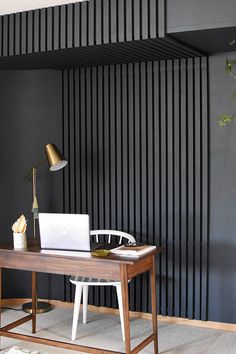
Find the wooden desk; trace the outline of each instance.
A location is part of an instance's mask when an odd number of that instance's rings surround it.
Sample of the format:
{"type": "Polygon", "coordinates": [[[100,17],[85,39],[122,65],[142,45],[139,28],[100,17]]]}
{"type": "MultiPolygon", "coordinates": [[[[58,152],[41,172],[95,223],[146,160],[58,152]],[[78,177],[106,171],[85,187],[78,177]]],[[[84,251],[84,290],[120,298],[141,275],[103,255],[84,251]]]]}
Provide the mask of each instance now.
{"type": "Polygon", "coordinates": [[[38,247],[30,247],[26,250],[15,250],[11,247],[4,245],[0,245],[0,301],[2,292],[2,269],[5,268],[32,271],[32,314],[26,316],[19,320],[0,328],[0,336],[18,339],[78,351],[89,353],[118,354],[118,352],[51,340],[34,336],[25,335],[8,331],[32,319],[32,333],[36,333],[36,272],[52,273],[66,275],[74,275],[107,279],[111,279],[121,281],[122,288],[123,308],[125,331],[125,353],[130,354],[138,353],[146,346],[153,341],[154,343],[154,353],[158,353],[157,330],[156,295],[155,262],[155,255],[161,252],[161,247],[137,259],[133,259],[115,256],[111,255],[103,258],[92,257],[90,253],[84,252],[48,251],[42,250],[38,247]],[[150,279],[152,299],[152,315],[153,333],[132,350],[130,344],[130,331],[129,310],[128,287],[128,280],[147,271],[150,273],[150,279]]]}

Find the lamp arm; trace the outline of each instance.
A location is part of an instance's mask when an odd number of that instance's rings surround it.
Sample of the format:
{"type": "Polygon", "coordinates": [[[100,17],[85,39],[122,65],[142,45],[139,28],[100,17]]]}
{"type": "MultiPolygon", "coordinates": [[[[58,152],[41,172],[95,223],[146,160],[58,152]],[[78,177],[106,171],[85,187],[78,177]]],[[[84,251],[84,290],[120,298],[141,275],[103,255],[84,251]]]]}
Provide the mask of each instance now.
{"type": "Polygon", "coordinates": [[[23,178],[26,179],[27,179],[32,176],[33,172],[33,169],[37,170],[42,164],[47,161],[47,158],[45,158],[42,160],[37,164],[33,166],[32,165],[31,171],[23,178]]]}

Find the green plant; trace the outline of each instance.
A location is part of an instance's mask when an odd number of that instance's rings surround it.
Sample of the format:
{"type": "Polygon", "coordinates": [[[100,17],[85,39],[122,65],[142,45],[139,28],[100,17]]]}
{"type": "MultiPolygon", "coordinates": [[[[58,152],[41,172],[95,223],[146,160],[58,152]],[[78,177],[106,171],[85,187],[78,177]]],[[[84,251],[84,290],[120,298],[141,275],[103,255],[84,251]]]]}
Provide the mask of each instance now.
{"type": "MultiPolygon", "coordinates": [[[[227,125],[227,124],[232,122],[236,120],[236,117],[230,114],[222,114],[218,116],[219,120],[218,121],[218,125],[223,126],[227,125]]],[[[233,72],[234,65],[235,67],[236,65],[236,60],[233,59],[233,60],[226,59],[225,70],[225,72],[229,75],[235,80],[236,80],[236,76],[233,72]]],[[[236,91],[234,91],[233,96],[232,94],[231,99],[235,99],[236,97],[236,91]]],[[[229,44],[233,45],[235,42],[233,41],[229,44]]]]}

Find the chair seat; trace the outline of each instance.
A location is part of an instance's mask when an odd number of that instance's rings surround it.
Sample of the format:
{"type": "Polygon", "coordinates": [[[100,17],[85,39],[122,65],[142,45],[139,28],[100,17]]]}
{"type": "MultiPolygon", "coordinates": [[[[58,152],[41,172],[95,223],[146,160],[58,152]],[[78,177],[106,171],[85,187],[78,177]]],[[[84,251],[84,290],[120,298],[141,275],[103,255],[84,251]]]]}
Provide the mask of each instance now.
{"type": "Polygon", "coordinates": [[[109,280],[97,278],[93,278],[78,276],[72,276],[70,279],[71,282],[76,285],[76,283],[80,283],[86,285],[101,285],[105,286],[107,285],[111,286],[111,285],[115,286],[120,284],[120,282],[119,281],[109,280]]]}

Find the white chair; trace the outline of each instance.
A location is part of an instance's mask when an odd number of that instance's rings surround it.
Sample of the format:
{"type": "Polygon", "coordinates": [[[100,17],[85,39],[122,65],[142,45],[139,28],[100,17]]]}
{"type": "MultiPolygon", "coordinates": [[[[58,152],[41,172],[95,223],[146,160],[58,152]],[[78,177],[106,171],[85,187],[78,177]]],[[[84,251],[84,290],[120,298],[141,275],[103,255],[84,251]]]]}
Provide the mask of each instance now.
{"type": "MultiPolygon", "coordinates": [[[[72,340],[76,340],[76,334],[79,316],[80,307],[82,291],[83,293],[83,324],[87,324],[87,318],[88,290],[89,286],[115,286],[117,294],[119,309],[120,319],[121,323],[122,335],[123,340],[125,340],[124,331],[123,308],[122,300],[121,283],[117,281],[108,280],[91,278],[86,278],[78,276],[79,277],[71,277],[70,280],[76,287],[75,291],[74,308],[72,330],[72,340]]],[[[112,237],[114,243],[122,244],[124,239],[131,243],[135,243],[135,238],[131,235],[127,233],[119,231],[111,230],[94,230],[89,232],[92,238],[93,236],[93,242],[100,242],[100,236],[104,236],[103,242],[111,243],[112,237]],[[118,237],[118,242],[113,238],[118,237]]]]}

